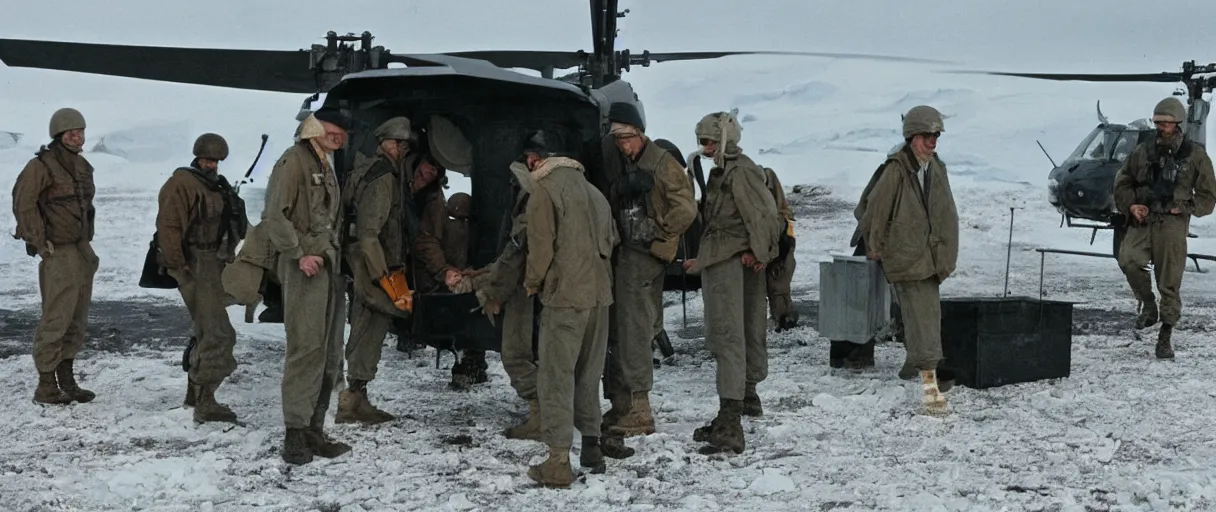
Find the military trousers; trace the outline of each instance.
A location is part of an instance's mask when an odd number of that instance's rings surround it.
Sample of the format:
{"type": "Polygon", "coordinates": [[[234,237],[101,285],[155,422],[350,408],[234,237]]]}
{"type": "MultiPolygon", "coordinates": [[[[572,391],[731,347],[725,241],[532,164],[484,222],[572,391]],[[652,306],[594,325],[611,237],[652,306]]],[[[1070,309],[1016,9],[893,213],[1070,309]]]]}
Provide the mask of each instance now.
{"type": "Polygon", "coordinates": [[[39,286],[42,302],[42,315],[34,336],[33,356],[37,370],[41,373],[53,372],[62,360],[75,359],[82,346],[86,335],[88,315],[91,302],[94,276],[98,268],[99,260],[88,241],[83,240],[73,244],[63,244],[55,247],[54,253],[39,262],[39,286]]]}
{"type": "Polygon", "coordinates": [[[581,435],[599,437],[602,418],[599,397],[600,378],[603,371],[607,341],[608,321],[608,306],[585,309],[545,307],[541,314],[539,349],[538,393],[543,440],[552,448],[568,449],[572,446],[573,430],[577,428],[581,435]]]}
{"type": "Polygon", "coordinates": [[[609,396],[629,396],[633,393],[651,391],[653,384],[653,359],[652,341],[657,332],[656,326],[661,326],[663,313],[662,300],[663,284],[667,265],[647,253],[628,247],[622,247],[618,253],[614,274],[614,299],[610,318],[615,332],[609,336],[609,354],[604,375],[605,392],[609,396]]]}
{"type": "Polygon", "coordinates": [[[791,237],[789,250],[785,257],[766,267],[766,285],[771,316],[775,321],[793,312],[793,306],[791,297],[792,281],[795,272],[796,264],[794,251],[796,246],[795,240],[791,237]]]}
{"type": "Polygon", "coordinates": [[[226,262],[220,259],[216,252],[191,249],[191,259],[185,269],[174,269],[167,271],[178,283],[178,290],[191,317],[193,334],[197,342],[189,356],[189,379],[200,385],[218,385],[236,369],[237,364],[233,353],[236,340],[236,334],[226,310],[226,296],[222,284],[222,273],[226,262]]]}
{"type": "Polygon", "coordinates": [[[743,400],[747,384],[756,384],[767,378],[768,368],[766,338],[767,329],[766,286],[765,275],[743,266],[739,257],[733,257],[709,266],[702,270],[704,318],[707,346],[715,358],[717,366],[717,391],[721,399],[743,400]]]}
{"type": "Polygon", "coordinates": [[[354,380],[371,381],[375,379],[381,358],[384,341],[392,325],[394,316],[387,312],[391,309],[395,309],[385,292],[375,283],[369,280],[367,271],[360,252],[354,251],[345,255],[354,277],[350,302],[350,332],[345,346],[346,372],[348,378],[354,380]]]}
{"type": "Polygon", "coordinates": [[[503,323],[502,344],[500,357],[511,384],[519,397],[525,400],[537,399],[537,379],[538,367],[533,347],[534,298],[526,296],[525,289],[521,285],[503,304],[503,323]]]}
{"type": "Polygon", "coordinates": [[[942,358],[941,329],[940,282],[935,276],[924,280],[893,283],[901,309],[905,344],[907,352],[905,366],[923,370],[935,370],[942,358]]]}
{"type": "Polygon", "coordinates": [[[1152,214],[1145,225],[1133,225],[1128,228],[1117,254],[1117,260],[1136,298],[1148,307],[1158,305],[1152,289],[1152,280],[1146,267],[1151,261],[1161,297],[1159,309],[1160,318],[1163,324],[1174,325],[1178,321],[1181,311],[1180,287],[1187,260],[1187,236],[1190,218],[1186,215],[1152,214]]]}
{"type": "Polygon", "coordinates": [[[354,380],[371,381],[375,379],[381,358],[384,341],[392,324],[393,317],[369,307],[366,300],[356,291],[351,298],[350,332],[345,349],[345,355],[348,378],[354,380]]]}
{"type": "Polygon", "coordinates": [[[342,278],[335,261],[327,260],[313,277],[306,276],[298,267],[298,261],[280,257],[278,272],[283,289],[284,323],[286,334],[286,353],[281,387],[284,424],[288,428],[306,428],[311,424],[322,425],[338,378],[342,369],[345,298],[342,278]]]}

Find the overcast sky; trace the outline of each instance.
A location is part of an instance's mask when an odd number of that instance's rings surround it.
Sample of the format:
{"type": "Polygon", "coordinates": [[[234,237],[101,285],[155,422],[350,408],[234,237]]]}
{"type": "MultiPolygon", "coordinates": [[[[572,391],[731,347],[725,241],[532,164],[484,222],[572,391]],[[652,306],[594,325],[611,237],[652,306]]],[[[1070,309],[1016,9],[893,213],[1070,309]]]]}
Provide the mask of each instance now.
{"type": "MultiPolygon", "coordinates": [[[[619,48],[654,51],[772,49],[894,54],[950,60],[969,68],[1085,72],[1156,72],[1177,70],[1183,60],[1216,61],[1216,1],[1148,2],[1141,0],[921,0],[914,2],[899,0],[759,0],[751,2],[715,0],[624,0],[631,13],[620,22],[619,48]]],[[[295,49],[322,42],[326,31],[352,32],[371,31],[379,43],[398,53],[493,49],[577,50],[590,48],[589,4],[576,0],[530,0],[522,3],[481,0],[318,1],[216,0],[180,1],[148,0],[59,0],[55,2],[9,0],[0,10],[0,33],[3,37],[136,44],[277,49],[295,49]]],[[[133,119],[199,119],[203,129],[238,122],[249,127],[251,145],[263,130],[292,130],[300,95],[239,91],[56,72],[0,67],[0,128],[40,133],[50,110],[69,104],[86,109],[97,126],[129,125],[133,119]]],[[[626,76],[643,85],[665,68],[660,63],[657,70],[636,68],[626,76]]],[[[819,58],[811,66],[829,65],[819,58]]]]}

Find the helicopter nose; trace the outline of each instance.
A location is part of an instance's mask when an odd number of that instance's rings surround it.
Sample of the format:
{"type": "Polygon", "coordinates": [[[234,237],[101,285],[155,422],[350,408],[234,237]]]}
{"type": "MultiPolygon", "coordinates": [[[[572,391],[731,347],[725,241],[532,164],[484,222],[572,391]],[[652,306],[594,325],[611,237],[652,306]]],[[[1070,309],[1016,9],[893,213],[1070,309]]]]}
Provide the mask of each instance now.
{"type": "Polygon", "coordinates": [[[1048,180],[1047,188],[1048,190],[1048,199],[1050,204],[1057,206],[1059,205],[1059,190],[1060,186],[1058,181],[1053,178],[1048,180]]]}

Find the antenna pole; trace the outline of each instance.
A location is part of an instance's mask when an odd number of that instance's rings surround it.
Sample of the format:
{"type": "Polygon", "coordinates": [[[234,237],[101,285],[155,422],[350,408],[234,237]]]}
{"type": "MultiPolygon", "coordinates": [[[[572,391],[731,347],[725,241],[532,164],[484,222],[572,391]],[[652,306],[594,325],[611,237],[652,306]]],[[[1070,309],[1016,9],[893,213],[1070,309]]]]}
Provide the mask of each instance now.
{"type": "Polygon", "coordinates": [[[1042,145],[1037,139],[1036,142],[1042,151],[1049,160],[1052,163],[1053,167],[1058,167],[1058,166],[1050,156],[1043,146],[1042,145]]]}
{"type": "Polygon", "coordinates": [[[1014,207],[1010,207],[1010,213],[1011,217],[1010,221],[1009,238],[1007,248],[1007,258],[1005,274],[1004,295],[1002,296],[1007,297],[1009,294],[1009,277],[1011,256],[1012,238],[1014,223],[1014,207]]]}

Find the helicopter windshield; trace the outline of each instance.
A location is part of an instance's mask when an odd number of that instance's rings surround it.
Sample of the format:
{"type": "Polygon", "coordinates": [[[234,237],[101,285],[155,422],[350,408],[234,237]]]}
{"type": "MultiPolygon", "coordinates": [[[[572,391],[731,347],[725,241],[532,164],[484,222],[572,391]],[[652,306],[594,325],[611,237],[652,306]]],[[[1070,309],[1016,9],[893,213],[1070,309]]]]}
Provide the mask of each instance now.
{"type": "Polygon", "coordinates": [[[1093,130],[1078,146],[1076,150],[1065,160],[1065,165],[1072,165],[1083,161],[1122,162],[1128,157],[1137,144],[1139,137],[1139,132],[1135,130],[1124,131],[1120,129],[1110,128],[1104,129],[1100,127],[1093,130]]]}

